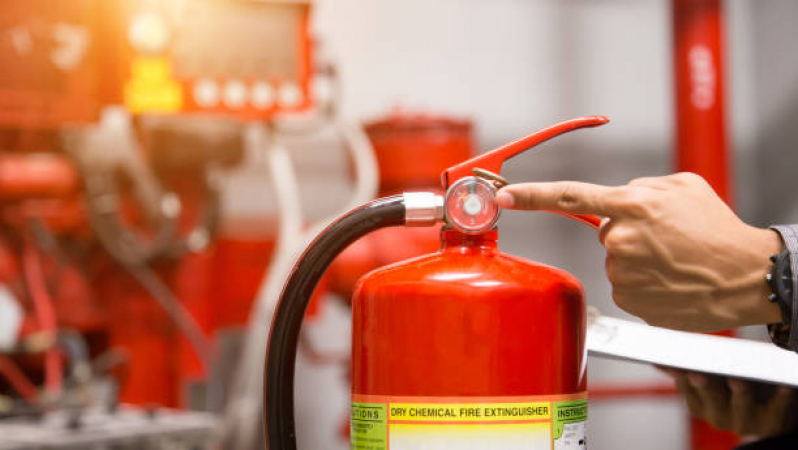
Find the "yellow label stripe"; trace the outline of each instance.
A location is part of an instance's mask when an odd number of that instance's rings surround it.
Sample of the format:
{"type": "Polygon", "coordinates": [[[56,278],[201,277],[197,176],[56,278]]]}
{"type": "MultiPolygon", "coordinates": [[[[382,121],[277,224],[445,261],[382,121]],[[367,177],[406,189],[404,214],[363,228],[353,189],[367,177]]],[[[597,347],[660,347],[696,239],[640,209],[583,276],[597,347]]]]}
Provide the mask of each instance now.
{"type": "Polygon", "coordinates": [[[481,404],[467,403],[391,403],[389,407],[389,421],[397,421],[441,423],[458,422],[509,422],[550,420],[552,415],[550,402],[526,402],[524,403],[485,403],[481,404]]]}

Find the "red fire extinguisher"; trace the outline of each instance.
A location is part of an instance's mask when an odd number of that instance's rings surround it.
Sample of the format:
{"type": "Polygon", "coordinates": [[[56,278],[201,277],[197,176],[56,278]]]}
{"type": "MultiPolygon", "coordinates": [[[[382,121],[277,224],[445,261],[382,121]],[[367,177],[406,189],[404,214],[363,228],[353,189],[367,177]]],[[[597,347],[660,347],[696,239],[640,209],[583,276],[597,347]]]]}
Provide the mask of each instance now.
{"type": "MultiPolygon", "coordinates": [[[[586,318],[584,292],[577,279],[561,270],[499,252],[495,225],[501,212],[495,200],[502,162],[536,145],[571,130],[608,123],[606,117],[592,116],[563,122],[447,169],[441,174],[445,197],[431,193],[409,193],[375,200],[343,216],[319,235],[302,256],[288,280],[273,319],[264,380],[264,416],[270,450],[295,450],[294,395],[294,372],[298,338],[304,312],[317,283],[335,256],[358,238],[374,230],[391,226],[430,226],[444,221],[441,251],[375,270],[360,279],[353,298],[351,448],[360,450],[445,449],[540,449],[586,449],[587,394],[586,389],[586,318]]],[[[599,218],[579,215],[571,217],[597,228],[599,218]]]]}

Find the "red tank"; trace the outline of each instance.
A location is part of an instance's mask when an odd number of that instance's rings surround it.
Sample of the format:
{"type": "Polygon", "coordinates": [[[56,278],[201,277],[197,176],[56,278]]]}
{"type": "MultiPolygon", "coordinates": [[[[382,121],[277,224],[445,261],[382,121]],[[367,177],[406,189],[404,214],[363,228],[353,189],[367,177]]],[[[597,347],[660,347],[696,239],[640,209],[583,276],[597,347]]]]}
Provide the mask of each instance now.
{"type": "Polygon", "coordinates": [[[353,301],[353,392],[357,395],[417,396],[497,396],[579,394],[585,390],[585,303],[583,290],[578,280],[564,271],[500,252],[497,246],[497,231],[471,236],[447,228],[441,232],[442,248],[440,252],[383,268],[369,274],[358,283],[353,301]]]}
{"type": "Polygon", "coordinates": [[[365,276],[359,283],[353,299],[352,408],[353,448],[369,439],[385,440],[386,448],[402,448],[410,442],[425,443],[446,442],[446,449],[461,448],[459,444],[492,443],[499,448],[515,448],[515,443],[549,450],[557,438],[556,427],[562,439],[564,423],[554,415],[566,413],[575,419],[571,431],[576,443],[584,443],[584,422],[586,418],[585,301],[581,284],[567,272],[499,252],[496,230],[473,237],[448,228],[441,233],[442,247],[440,252],[380,269],[365,276]],[[370,412],[384,410],[386,427],[382,435],[358,431],[361,426],[373,424],[370,412]]]}

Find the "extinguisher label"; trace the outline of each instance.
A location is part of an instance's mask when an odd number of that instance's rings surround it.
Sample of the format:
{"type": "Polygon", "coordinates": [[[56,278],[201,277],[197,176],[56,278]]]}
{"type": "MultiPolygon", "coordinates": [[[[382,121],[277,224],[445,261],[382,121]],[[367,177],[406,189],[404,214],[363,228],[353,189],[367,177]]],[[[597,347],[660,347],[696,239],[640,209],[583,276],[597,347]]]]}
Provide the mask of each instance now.
{"type": "Polygon", "coordinates": [[[587,393],[570,395],[502,397],[391,397],[364,395],[354,395],[351,412],[351,450],[491,450],[499,448],[503,450],[586,450],[587,393]]]}

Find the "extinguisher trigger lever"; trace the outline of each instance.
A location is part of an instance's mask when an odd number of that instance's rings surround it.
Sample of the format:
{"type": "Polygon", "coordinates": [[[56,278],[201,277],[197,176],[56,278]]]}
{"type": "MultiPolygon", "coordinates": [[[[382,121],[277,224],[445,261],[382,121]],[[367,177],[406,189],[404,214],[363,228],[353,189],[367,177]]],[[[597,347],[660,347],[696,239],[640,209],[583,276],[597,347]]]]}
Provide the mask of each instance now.
{"type": "Polygon", "coordinates": [[[447,189],[453,184],[462,178],[473,175],[475,168],[483,172],[480,173],[500,174],[502,165],[505,161],[533,147],[560,135],[579,129],[599,126],[608,123],[609,119],[603,116],[588,116],[569,120],[560,123],[538,131],[522,138],[491,150],[444,170],[441,177],[443,188],[447,189]]]}

